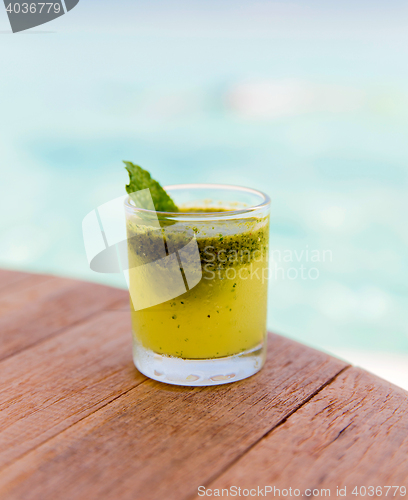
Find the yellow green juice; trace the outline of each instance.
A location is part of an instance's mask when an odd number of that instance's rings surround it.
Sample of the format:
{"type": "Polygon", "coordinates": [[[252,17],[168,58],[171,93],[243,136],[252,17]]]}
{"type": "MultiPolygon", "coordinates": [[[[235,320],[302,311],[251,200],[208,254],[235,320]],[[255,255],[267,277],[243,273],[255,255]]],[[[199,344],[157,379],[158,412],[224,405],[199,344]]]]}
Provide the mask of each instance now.
{"type": "MultiPolygon", "coordinates": [[[[160,221],[162,230],[150,228],[148,223],[130,218],[127,225],[129,262],[131,266],[139,266],[163,257],[163,248],[167,256],[173,251],[183,249],[193,239],[197,241],[199,256],[199,270],[202,275],[197,285],[180,295],[157,305],[137,310],[131,305],[132,327],[135,343],[157,354],[188,359],[205,359],[225,357],[256,349],[265,342],[266,326],[268,255],[268,218],[253,218],[242,219],[197,221],[193,224],[186,221],[160,221]]],[[[129,290],[132,297],[132,287],[142,288],[147,296],[155,294],[155,289],[161,286],[159,280],[133,280],[130,274],[129,290]]],[[[179,267],[183,275],[188,274],[189,262],[179,267]]],[[[210,212],[215,211],[200,208],[189,209],[189,212],[210,212]]]]}

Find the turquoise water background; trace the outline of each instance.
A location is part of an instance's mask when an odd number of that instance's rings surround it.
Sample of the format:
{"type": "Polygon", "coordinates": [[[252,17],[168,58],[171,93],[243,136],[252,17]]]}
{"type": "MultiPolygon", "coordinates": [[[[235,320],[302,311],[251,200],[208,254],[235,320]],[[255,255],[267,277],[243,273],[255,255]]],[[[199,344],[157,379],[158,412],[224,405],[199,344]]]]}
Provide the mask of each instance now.
{"type": "Polygon", "coordinates": [[[28,33],[10,34],[6,13],[0,9],[0,158],[0,194],[2,213],[0,224],[0,267],[65,275],[125,287],[120,276],[98,275],[88,269],[81,233],[82,218],[97,206],[124,193],[126,178],[121,159],[139,162],[164,184],[187,182],[218,182],[249,186],[266,192],[272,197],[271,245],[277,265],[283,269],[270,283],[269,326],[273,330],[319,348],[339,353],[349,349],[386,353],[408,353],[408,64],[407,6],[400,2],[343,2],[341,6],[325,2],[199,2],[192,4],[179,2],[81,2],[71,13],[28,33]],[[312,277],[300,277],[300,265],[308,272],[313,267],[312,277]]]}

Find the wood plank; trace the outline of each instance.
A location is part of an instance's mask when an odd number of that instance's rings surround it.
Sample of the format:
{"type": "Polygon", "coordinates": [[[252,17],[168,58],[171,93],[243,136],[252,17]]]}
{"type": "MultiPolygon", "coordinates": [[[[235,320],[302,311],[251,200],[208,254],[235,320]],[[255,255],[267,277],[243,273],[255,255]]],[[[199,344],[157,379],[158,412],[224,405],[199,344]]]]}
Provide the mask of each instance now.
{"type": "Polygon", "coordinates": [[[10,356],[77,322],[82,320],[97,312],[108,308],[118,303],[124,305],[128,303],[128,291],[117,289],[95,284],[66,279],[52,277],[44,282],[29,286],[25,286],[26,280],[19,282],[19,288],[5,297],[0,297],[0,359],[10,356]]]}
{"type": "Polygon", "coordinates": [[[0,298],[0,318],[15,311],[21,311],[31,304],[37,301],[48,298],[54,294],[77,285],[78,282],[69,279],[59,278],[52,276],[36,275],[28,275],[22,280],[18,281],[6,289],[3,289],[0,298]]]}
{"type": "Polygon", "coordinates": [[[130,303],[128,299],[126,302],[126,303],[122,301],[120,302],[118,302],[113,305],[109,307],[109,310],[114,310],[119,311],[126,312],[130,315],[131,310],[130,307],[130,303]]]}
{"type": "MultiPolygon", "coordinates": [[[[330,489],[332,497],[336,497],[336,487],[346,488],[346,498],[361,498],[351,494],[355,486],[368,486],[407,485],[408,475],[408,393],[401,389],[361,369],[352,367],[341,373],[335,381],[326,387],[281,425],[263,439],[226,472],[207,486],[213,490],[235,486],[248,489],[271,485],[279,489],[298,488],[303,495],[307,488],[330,489]]],[[[391,489],[387,497],[393,497],[396,489],[391,489]]]]}
{"type": "Polygon", "coordinates": [[[24,279],[31,275],[28,273],[24,273],[24,272],[2,269],[0,269],[0,291],[2,291],[15,283],[24,279]]]}
{"type": "Polygon", "coordinates": [[[7,359],[0,363],[0,378],[2,382],[0,395],[0,467],[21,455],[80,420],[119,395],[132,388],[145,379],[135,368],[132,361],[130,315],[116,312],[105,312],[14,356],[7,359]]]}
{"type": "Polygon", "coordinates": [[[348,365],[344,362],[285,338],[272,335],[269,343],[267,364],[260,373],[246,380],[222,386],[201,388],[186,388],[161,384],[149,379],[13,463],[0,473],[0,494],[9,499],[106,499],[119,498],[123,500],[139,498],[145,500],[161,498],[180,500],[194,495],[199,485],[207,483],[241,455],[271,429],[293,412],[325,384],[348,365]]]}
{"type": "MultiPolygon", "coordinates": [[[[18,279],[10,283],[3,287],[0,286],[0,316],[8,311],[7,304],[9,303],[14,304],[14,302],[9,300],[13,296],[18,297],[18,294],[25,290],[31,289],[32,291],[35,287],[39,286],[48,281],[55,281],[59,279],[50,275],[35,274],[21,273],[17,273],[19,274],[18,279]]],[[[20,306],[21,308],[21,301],[20,306]]]]}

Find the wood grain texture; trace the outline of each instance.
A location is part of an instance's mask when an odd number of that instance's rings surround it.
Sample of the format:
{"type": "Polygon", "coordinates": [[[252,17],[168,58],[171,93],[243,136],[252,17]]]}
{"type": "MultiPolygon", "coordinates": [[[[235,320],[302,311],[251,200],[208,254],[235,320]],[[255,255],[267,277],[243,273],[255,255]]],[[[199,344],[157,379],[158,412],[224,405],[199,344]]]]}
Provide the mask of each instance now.
{"type": "MultiPolygon", "coordinates": [[[[347,498],[361,498],[351,494],[354,486],[367,486],[404,485],[408,488],[408,393],[401,389],[358,368],[353,367],[346,370],[281,425],[263,439],[227,471],[209,485],[212,490],[226,488],[234,485],[243,488],[254,488],[258,486],[273,485],[280,489],[297,488],[303,493],[307,488],[330,489],[332,497],[336,495],[336,487],[346,487],[347,498]]],[[[395,489],[387,495],[391,497],[395,489]]]]}
{"type": "Polygon", "coordinates": [[[57,278],[52,276],[34,275],[28,275],[22,280],[17,281],[1,291],[0,300],[0,318],[17,311],[22,313],[27,306],[43,299],[47,299],[54,294],[66,289],[74,287],[77,283],[73,280],[57,278]]]}
{"type": "Polygon", "coordinates": [[[86,318],[94,313],[108,308],[116,304],[126,305],[128,301],[128,292],[126,291],[90,283],[81,282],[73,280],[53,277],[33,277],[21,280],[10,288],[9,293],[0,296],[0,360],[16,353],[57,332],[86,318]]]}
{"type": "Polygon", "coordinates": [[[0,363],[0,379],[2,383],[0,391],[0,468],[89,414],[145,379],[134,367],[131,352],[131,331],[129,314],[116,312],[105,312],[81,324],[7,359],[0,363]]]}
{"type": "Polygon", "coordinates": [[[242,455],[271,429],[293,412],[345,367],[346,363],[282,337],[271,335],[269,344],[267,364],[260,373],[246,380],[231,384],[207,388],[187,388],[165,385],[148,379],[102,408],[15,461],[0,472],[0,497],[9,499],[64,500],[69,499],[141,499],[145,500],[162,498],[179,500],[193,496],[199,485],[208,483],[242,455]]]}
{"type": "Polygon", "coordinates": [[[36,287],[39,286],[48,281],[56,281],[58,278],[49,275],[33,274],[25,274],[24,276],[12,283],[10,283],[5,287],[0,288],[0,316],[8,312],[11,312],[12,308],[18,308],[18,301],[15,299],[22,290],[29,290],[32,295],[36,287]],[[11,308],[7,308],[9,304],[11,308]]]}
{"type": "Polygon", "coordinates": [[[18,271],[14,271],[10,270],[0,269],[0,293],[5,289],[6,289],[10,286],[30,276],[30,274],[18,271]]]}

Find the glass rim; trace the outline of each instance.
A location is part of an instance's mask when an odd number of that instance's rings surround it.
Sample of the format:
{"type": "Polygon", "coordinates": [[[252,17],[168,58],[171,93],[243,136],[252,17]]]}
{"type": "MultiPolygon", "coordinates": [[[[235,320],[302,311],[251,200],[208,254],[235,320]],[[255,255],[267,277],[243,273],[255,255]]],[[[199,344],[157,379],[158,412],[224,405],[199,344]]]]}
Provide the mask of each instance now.
{"type": "Polygon", "coordinates": [[[214,211],[210,212],[167,212],[148,210],[150,209],[139,208],[130,203],[130,196],[127,196],[125,200],[125,206],[135,212],[141,212],[147,214],[155,214],[160,217],[173,217],[178,218],[182,217],[191,218],[203,218],[204,220],[216,217],[217,218],[231,218],[239,215],[243,215],[266,208],[270,206],[271,200],[267,194],[261,191],[251,188],[235,185],[211,183],[191,183],[189,184],[178,184],[163,186],[163,189],[167,190],[184,189],[198,189],[202,188],[207,189],[222,189],[247,193],[259,196],[262,199],[261,203],[240,209],[236,210],[226,210],[218,212],[214,211]]]}

